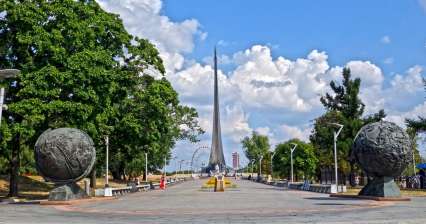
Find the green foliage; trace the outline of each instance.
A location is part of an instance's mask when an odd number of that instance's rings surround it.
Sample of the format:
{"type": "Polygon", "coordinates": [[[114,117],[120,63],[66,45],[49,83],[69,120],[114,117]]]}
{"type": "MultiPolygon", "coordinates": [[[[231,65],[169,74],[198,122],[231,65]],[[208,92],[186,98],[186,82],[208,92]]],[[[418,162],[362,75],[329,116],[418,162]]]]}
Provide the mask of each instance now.
{"type": "Polygon", "coordinates": [[[361,82],[360,77],[352,80],[350,70],[349,68],[344,68],[342,73],[343,77],[342,85],[338,85],[333,81],[330,82],[330,86],[334,93],[333,95],[326,93],[326,95],[320,98],[321,102],[327,110],[333,110],[342,112],[344,117],[356,118],[360,118],[364,111],[365,106],[362,102],[358,96],[361,82]]]}
{"type": "Polygon", "coordinates": [[[419,116],[417,120],[411,119],[406,119],[406,121],[407,127],[411,128],[417,133],[426,132],[426,118],[422,117],[419,116]]]}
{"type": "Polygon", "coordinates": [[[144,153],[149,152],[149,168],[152,170],[163,166],[164,156],[169,157],[170,151],[177,139],[188,139],[195,142],[198,134],[202,133],[196,119],[198,115],[195,109],[179,105],[178,95],[166,79],[155,80],[146,73],[154,71],[164,75],[165,70],[157,49],[147,40],[133,37],[125,29],[120,18],[116,15],[103,11],[95,0],[77,0],[49,1],[45,0],[25,1],[4,0],[0,6],[0,12],[6,11],[4,18],[0,18],[0,68],[16,68],[23,72],[15,79],[4,80],[2,84],[7,87],[7,97],[5,102],[10,107],[4,114],[4,120],[1,127],[2,137],[0,142],[2,159],[10,160],[12,152],[19,151],[24,160],[20,162],[23,166],[25,172],[33,167],[33,162],[25,161],[32,148],[37,137],[48,128],[75,127],[87,132],[93,139],[96,144],[99,168],[104,159],[104,136],[110,135],[112,166],[110,171],[124,174],[139,174],[144,167],[144,153]]]}
{"type": "Polygon", "coordinates": [[[254,160],[254,171],[259,172],[259,160],[261,156],[263,156],[262,165],[262,170],[268,170],[268,160],[270,157],[269,155],[270,151],[270,147],[269,140],[267,136],[261,135],[256,132],[253,132],[251,137],[246,137],[241,141],[245,155],[249,160],[250,161],[254,160]]]}
{"type": "Polygon", "coordinates": [[[298,144],[293,154],[293,164],[294,176],[300,178],[304,177],[310,179],[314,175],[319,161],[314,152],[313,146],[298,139],[291,139],[291,140],[278,144],[275,149],[275,155],[273,159],[274,169],[274,173],[286,178],[291,176],[291,148],[293,148],[293,144],[298,144]]]}

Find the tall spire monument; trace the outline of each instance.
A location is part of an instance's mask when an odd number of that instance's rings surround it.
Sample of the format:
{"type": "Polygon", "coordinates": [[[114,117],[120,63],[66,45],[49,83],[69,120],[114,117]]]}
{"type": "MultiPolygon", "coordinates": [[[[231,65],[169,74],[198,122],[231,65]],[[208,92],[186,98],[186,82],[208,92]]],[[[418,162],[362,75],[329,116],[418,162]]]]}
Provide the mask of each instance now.
{"type": "Polygon", "coordinates": [[[218,83],[217,68],[217,64],[216,47],[214,50],[214,100],[213,121],[212,140],[210,157],[208,169],[212,171],[221,172],[225,170],[226,166],[224,157],[223,150],[221,135],[220,117],[219,112],[219,104],[218,83]]]}

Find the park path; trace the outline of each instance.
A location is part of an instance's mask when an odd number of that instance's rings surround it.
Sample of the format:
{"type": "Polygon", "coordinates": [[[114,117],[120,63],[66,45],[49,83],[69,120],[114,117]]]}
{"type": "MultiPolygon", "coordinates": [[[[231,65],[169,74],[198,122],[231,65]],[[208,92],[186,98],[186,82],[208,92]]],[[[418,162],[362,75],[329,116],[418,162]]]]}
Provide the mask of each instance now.
{"type": "Polygon", "coordinates": [[[129,194],[115,200],[101,201],[64,206],[14,205],[0,206],[0,223],[89,223],[161,223],[398,223],[402,221],[412,223],[426,223],[426,198],[414,198],[412,202],[391,203],[375,202],[375,201],[332,198],[325,194],[299,191],[293,191],[244,180],[233,181],[239,186],[235,189],[228,189],[224,192],[208,192],[200,190],[204,179],[185,182],[171,187],[164,191],[159,190],[129,194]]]}
{"type": "Polygon", "coordinates": [[[328,195],[301,191],[290,191],[266,185],[243,180],[238,181],[234,180],[238,187],[234,189],[226,189],[225,192],[210,192],[201,189],[202,182],[207,180],[196,180],[183,183],[169,188],[165,191],[153,191],[144,193],[130,194],[108,203],[98,202],[76,206],[66,207],[71,211],[89,212],[98,213],[121,214],[153,216],[200,215],[257,215],[303,213],[308,213],[326,211],[333,211],[358,208],[375,207],[383,205],[372,201],[352,200],[346,200],[329,198],[328,195]]]}

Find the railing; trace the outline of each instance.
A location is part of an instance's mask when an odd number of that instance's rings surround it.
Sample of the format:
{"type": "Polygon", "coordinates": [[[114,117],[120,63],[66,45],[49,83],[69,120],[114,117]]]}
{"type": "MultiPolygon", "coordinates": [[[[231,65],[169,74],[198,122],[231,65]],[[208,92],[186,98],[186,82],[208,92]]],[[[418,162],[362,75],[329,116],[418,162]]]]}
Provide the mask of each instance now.
{"type": "Polygon", "coordinates": [[[255,178],[251,180],[253,181],[270,185],[278,187],[282,187],[286,189],[299,190],[309,191],[321,193],[330,193],[331,191],[331,186],[329,185],[315,184],[311,184],[307,182],[300,182],[290,183],[286,180],[277,180],[269,181],[269,182],[263,179],[259,181],[255,180],[258,178],[255,178]]]}
{"type": "MultiPolygon", "coordinates": [[[[148,184],[142,184],[138,185],[134,184],[130,184],[129,186],[113,188],[110,189],[112,194],[112,196],[119,196],[131,193],[143,191],[154,190],[159,188],[160,184],[161,183],[150,183],[148,184]]],[[[171,179],[167,180],[166,185],[169,186],[185,181],[185,178],[180,178],[178,179],[171,179]]],[[[105,189],[96,189],[95,192],[95,196],[104,196],[105,194],[105,189]]]]}

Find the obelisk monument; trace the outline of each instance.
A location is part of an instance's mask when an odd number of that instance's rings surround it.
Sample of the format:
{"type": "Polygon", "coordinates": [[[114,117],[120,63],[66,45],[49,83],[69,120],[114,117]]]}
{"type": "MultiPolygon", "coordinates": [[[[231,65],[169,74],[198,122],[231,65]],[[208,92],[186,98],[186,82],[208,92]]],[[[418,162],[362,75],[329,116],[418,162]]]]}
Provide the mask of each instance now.
{"type": "Polygon", "coordinates": [[[218,85],[217,64],[216,47],[214,50],[214,100],[213,121],[212,140],[210,157],[209,162],[208,170],[214,172],[224,172],[226,168],[225,160],[224,158],[222,142],[221,135],[220,116],[219,109],[219,102],[218,85]]]}

